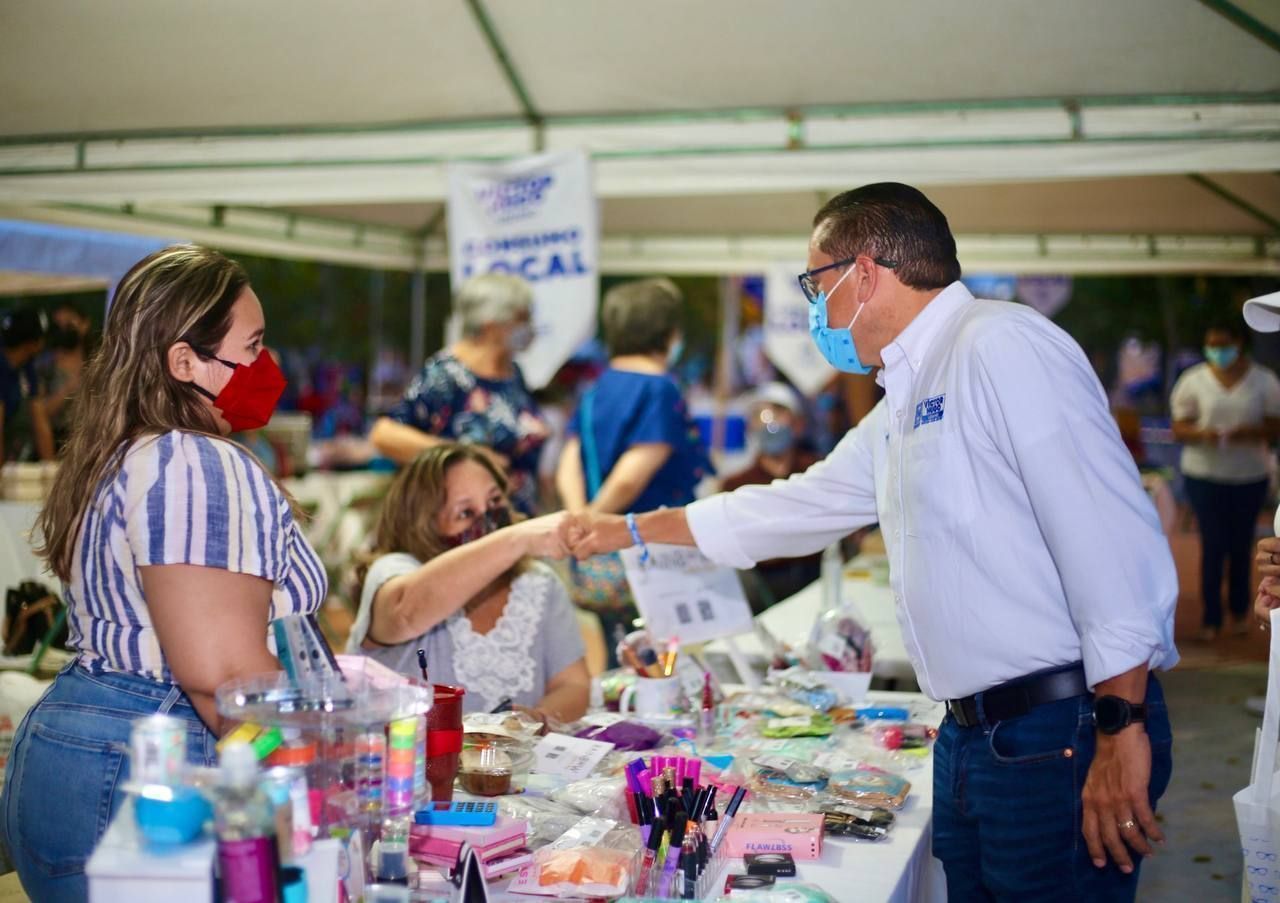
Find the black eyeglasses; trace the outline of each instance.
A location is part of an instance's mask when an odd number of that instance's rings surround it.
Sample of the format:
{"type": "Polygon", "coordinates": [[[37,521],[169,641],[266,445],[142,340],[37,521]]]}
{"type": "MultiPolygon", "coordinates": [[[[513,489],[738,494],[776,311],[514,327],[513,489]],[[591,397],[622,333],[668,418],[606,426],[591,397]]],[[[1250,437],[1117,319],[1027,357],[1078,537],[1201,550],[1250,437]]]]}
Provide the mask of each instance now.
{"type": "MultiPolygon", "coordinates": [[[[806,271],[797,277],[801,289],[810,304],[815,303],[821,291],[815,277],[824,272],[854,263],[860,255],[855,256],[818,268],[806,271]]],[[[894,269],[898,266],[898,262],[890,259],[877,257],[872,259],[875,264],[890,269],[894,269]]]]}

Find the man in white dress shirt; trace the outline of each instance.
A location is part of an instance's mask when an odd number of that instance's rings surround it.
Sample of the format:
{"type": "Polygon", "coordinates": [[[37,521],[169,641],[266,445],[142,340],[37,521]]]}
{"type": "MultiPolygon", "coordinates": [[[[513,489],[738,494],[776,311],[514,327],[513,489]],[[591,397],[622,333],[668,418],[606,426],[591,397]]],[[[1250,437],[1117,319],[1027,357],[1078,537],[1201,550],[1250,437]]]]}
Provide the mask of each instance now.
{"type": "Polygon", "coordinates": [[[935,748],[933,850],[945,866],[950,900],[1133,900],[1139,862],[1164,838],[1152,812],[1170,777],[1172,739],[1160,684],[1150,672],[1176,663],[1172,624],[1178,586],[1169,547],[1110,413],[1102,387],[1077,343],[1050,321],[1023,305],[974,299],[961,282],[953,235],[944,215],[918,190],[892,182],[849,190],[816,214],[802,286],[811,301],[811,333],[828,361],[848,373],[876,369],[886,397],[823,460],[796,477],[634,517],[584,515],[569,527],[568,540],[578,556],[649,542],[695,544],[716,562],[744,569],[763,559],[812,553],[857,528],[878,522],[884,535],[899,621],[922,690],[949,705],[935,748]]]}

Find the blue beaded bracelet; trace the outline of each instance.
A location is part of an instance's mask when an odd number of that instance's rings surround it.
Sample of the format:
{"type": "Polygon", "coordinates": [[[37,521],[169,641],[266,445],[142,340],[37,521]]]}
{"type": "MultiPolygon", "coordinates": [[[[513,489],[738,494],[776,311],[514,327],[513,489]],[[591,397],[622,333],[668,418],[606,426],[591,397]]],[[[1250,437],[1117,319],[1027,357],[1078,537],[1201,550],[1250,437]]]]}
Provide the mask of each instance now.
{"type": "Polygon", "coordinates": [[[650,559],[650,554],[646,544],[640,535],[637,525],[635,515],[631,513],[625,514],[625,521],[628,528],[634,545],[640,546],[640,564],[647,565],[650,559]]]}

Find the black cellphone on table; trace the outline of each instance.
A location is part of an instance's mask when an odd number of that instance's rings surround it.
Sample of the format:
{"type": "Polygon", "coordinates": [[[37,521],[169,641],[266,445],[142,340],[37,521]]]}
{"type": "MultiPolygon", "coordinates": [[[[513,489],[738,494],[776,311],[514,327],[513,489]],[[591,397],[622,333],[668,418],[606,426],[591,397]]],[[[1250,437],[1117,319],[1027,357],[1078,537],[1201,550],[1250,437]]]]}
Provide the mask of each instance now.
{"type": "Polygon", "coordinates": [[[733,890],[750,890],[771,888],[776,884],[776,878],[772,875],[758,875],[742,874],[728,876],[725,886],[725,894],[731,894],[733,890]]]}
{"type": "Polygon", "coordinates": [[[774,853],[747,854],[744,859],[748,876],[765,875],[779,877],[793,877],[797,874],[794,859],[790,853],[782,852],[774,853]]]}

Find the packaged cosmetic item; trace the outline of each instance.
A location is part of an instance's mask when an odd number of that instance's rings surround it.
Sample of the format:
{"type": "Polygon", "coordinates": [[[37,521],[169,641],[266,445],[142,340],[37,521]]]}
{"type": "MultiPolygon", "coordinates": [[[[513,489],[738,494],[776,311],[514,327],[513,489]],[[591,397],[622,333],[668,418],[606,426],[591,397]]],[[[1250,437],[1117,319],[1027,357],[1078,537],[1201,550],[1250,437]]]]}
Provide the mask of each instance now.
{"type": "Polygon", "coordinates": [[[828,736],[834,731],[834,721],[826,715],[813,715],[782,718],[771,718],[766,720],[761,730],[762,736],[773,739],[780,739],[813,736],[828,736]]]}
{"type": "Polygon", "coordinates": [[[794,877],[796,873],[795,861],[791,854],[783,852],[773,852],[769,853],[749,854],[744,856],[744,865],[748,875],[766,875],[775,877],[794,877]]]}
{"type": "Polygon", "coordinates": [[[825,831],[828,835],[851,837],[866,840],[878,840],[888,835],[894,821],[894,814],[884,809],[863,809],[846,803],[832,802],[825,802],[819,806],[819,811],[823,814],[825,831]]]}
{"type": "Polygon", "coordinates": [[[821,854],[824,816],[820,813],[802,812],[740,813],[724,840],[728,856],[735,857],[761,853],[786,853],[796,860],[817,860],[821,854]]]}
{"type": "Polygon", "coordinates": [[[826,788],[831,796],[866,808],[901,809],[905,803],[911,788],[910,783],[903,778],[884,772],[862,769],[833,774],[826,788]]]}
{"type": "Polygon", "coordinates": [[[825,785],[830,775],[826,770],[791,757],[774,755],[765,755],[753,758],[752,763],[767,773],[777,774],[796,784],[806,784],[825,785]]]}

